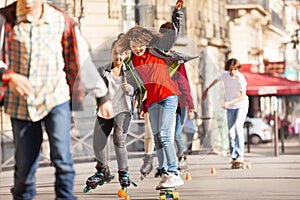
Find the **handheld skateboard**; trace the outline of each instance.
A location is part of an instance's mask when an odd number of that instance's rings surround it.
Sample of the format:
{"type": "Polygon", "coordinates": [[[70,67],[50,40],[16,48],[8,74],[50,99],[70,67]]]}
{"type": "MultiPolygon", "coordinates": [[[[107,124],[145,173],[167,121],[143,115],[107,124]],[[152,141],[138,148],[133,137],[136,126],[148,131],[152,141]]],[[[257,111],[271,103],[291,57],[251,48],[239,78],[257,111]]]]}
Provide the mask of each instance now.
{"type": "Polygon", "coordinates": [[[115,177],[114,175],[110,175],[109,179],[103,182],[104,181],[94,182],[89,182],[91,183],[86,182],[86,186],[84,187],[83,192],[86,193],[90,191],[91,189],[95,189],[99,186],[101,186],[105,184],[106,183],[108,183],[112,181],[115,177]]]}
{"type": "Polygon", "coordinates": [[[173,187],[169,187],[167,188],[161,188],[157,190],[160,190],[159,196],[159,200],[179,200],[179,193],[174,191],[177,189],[173,187]]]}
{"type": "Polygon", "coordinates": [[[247,169],[245,168],[250,169],[251,167],[251,162],[247,161],[242,161],[244,162],[235,160],[230,163],[232,164],[231,167],[233,169],[239,169],[243,168],[241,169],[247,169]]]}

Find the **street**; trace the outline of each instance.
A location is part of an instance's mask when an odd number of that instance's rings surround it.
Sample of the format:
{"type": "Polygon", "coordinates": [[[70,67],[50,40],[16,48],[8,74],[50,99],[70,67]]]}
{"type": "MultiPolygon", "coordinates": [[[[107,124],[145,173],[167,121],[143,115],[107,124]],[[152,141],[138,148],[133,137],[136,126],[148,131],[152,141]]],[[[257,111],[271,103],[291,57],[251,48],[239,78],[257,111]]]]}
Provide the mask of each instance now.
{"type": "MultiPolygon", "coordinates": [[[[188,156],[189,170],[192,180],[185,180],[185,184],[177,189],[182,200],[215,199],[237,200],[244,199],[299,199],[300,195],[300,148],[297,137],[285,141],[285,153],[281,154],[277,157],[274,156],[274,144],[270,143],[257,145],[251,145],[251,152],[246,154],[246,159],[252,162],[251,169],[231,169],[230,158],[211,153],[207,154],[202,153],[201,151],[188,156]],[[213,167],[215,170],[215,174],[210,173],[213,167]]],[[[112,182],[87,193],[83,193],[86,179],[95,172],[94,166],[95,162],[75,163],[76,176],[74,190],[78,199],[101,199],[105,200],[118,199],[117,192],[120,188],[117,177],[112,182]]],[[[130,173],[130,178],[137,183],[138,187],[129,187],[128,193],[132,200],[153,200],[158,199],[160,193],[154,189],[160,179],[154,177],[154,170],[145,180],[141,181],[139,177],[139,168],[142,163],[142,154],[133,156],[129,159],[130,173]]],[[[52,167],[39,167],[37,174],[37,195],[36,199],[40,200],[49,199],[54,199],[54,191],[53,187],[54,177],[53,175],[54,171],[52,167]]],[[[0,199],[11,199],[10,190],[12,183],[13,172],[9,170],[0,173],[0,199]]],[[[112,173],[117,174],[116,161],[113,159],[110,163],[112,173]]],[[[157,159],[154,159],[157,167],[157,159]]]]}

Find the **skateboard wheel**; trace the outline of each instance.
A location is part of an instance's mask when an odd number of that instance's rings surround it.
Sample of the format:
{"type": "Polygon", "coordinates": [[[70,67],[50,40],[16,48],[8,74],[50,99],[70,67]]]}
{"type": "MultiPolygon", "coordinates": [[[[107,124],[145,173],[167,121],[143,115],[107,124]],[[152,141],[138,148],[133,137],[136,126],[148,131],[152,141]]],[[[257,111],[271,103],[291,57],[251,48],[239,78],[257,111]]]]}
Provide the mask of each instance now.
{"type": "Polygon", "coordinates": [[[121,198],[125,197],[126,195],[126,191],[124,189],[120,189],[118,192],[118,197],[121,198]]]}
{"type": "Polygon", "coordinates": [[[86,186],[83,190],[84,194],[85,193],[89,192],[90,189],[87,187],[86,186]]]}
{"type": "Polygon", "coordinates": [[[173,192],[173,199],[175,200],[179,200],[179,193],[177,192],[173,192]]]}
{"type": "Polygon", "coordinates": [[[167,199],[165,194],[160,194],[159,200],[166,200],[167,199]]]}
{"type": "Polygon", "coordinates": [[[125,199],[123,200],[130,200],[130,196],[125,196],[125,199]]]}

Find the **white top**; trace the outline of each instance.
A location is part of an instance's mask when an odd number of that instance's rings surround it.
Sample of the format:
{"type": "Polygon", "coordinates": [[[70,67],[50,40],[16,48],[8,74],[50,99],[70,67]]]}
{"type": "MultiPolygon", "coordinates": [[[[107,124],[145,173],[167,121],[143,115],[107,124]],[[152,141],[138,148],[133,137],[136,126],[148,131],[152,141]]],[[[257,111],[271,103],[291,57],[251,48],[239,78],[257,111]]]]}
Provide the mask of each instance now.
{"type": "MultiPolygon", "coordinates": [[[[237,98],[240,96],[240,92],[246,92],[246,88],[247,84],[245,77],[239,72],[236,73],[236,76],[232,77],[232,75],[231,77],[229,71],[225,71],[218,77],[218,81],[222,81],[224,82],[225,92],[225,101],[232,101],[232,100],[237,98]]],[[[248,106],[249,102],[248,101],[248,96],[245,96],[245,97],[242,101],[238,102],[233,105],[228,108],[230,109],[234,109],[246,106],[248,106]]]]}
{"type": "MultiPolygon", "coordinates": [[[[108,90],[110,99],[112,100],[113,110],[114,113],[112,117],[114,117],[118,114],[122,112],[130,112],[131,110],[131,97],[127,95],[126,94],[123,90],[122,87],[122,81],[123,77],[121,76],[118,77],[114,76],[112,72],[108,72],[105,75],[108,81],[108,90]]],[[[98,116],[103,118],[103,116],[99,109],[98,116]]]]}

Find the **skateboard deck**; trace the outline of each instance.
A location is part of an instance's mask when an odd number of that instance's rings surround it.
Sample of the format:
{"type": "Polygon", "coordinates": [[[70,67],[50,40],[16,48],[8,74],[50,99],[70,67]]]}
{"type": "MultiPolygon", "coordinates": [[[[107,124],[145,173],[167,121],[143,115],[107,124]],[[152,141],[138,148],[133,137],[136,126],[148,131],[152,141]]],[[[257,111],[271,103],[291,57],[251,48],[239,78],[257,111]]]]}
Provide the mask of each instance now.
{"type": "Polygon", "coordinates": [[[251,162],[247,161],[242,161],[244,162],[240,161],[235,161],[237,160],[231,162],[232,165],[231,166],[232,169],[250,169],[251,167],[251,162]]]}
{"type": "Polygon", "coordinates": [[[159,200],[179,200],[179,193],[174,191],[177,189],[173,187],[169,187],[167,188],[163,188],[157,189],[160,191],[159,196],[159,200]]]}

